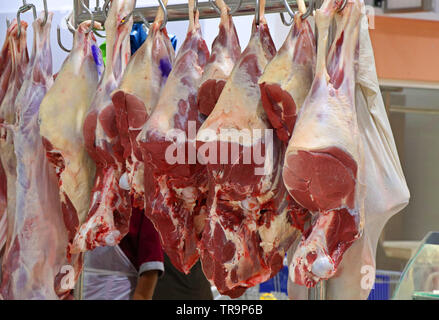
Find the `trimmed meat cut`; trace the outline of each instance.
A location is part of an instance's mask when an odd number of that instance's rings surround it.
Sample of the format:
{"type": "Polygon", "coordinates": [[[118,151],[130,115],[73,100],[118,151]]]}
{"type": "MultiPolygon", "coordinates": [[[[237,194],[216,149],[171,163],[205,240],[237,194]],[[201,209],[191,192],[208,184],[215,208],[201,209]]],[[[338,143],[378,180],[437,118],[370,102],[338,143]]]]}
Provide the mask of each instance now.
{"type": "Polygon", "coordinates": [[[165,251],[176,268],[187,274],[199,258],[198,247],[199,237],[204,227],[205,213],[204,206],[205,194],[207,190],[204,169],[196,160],[195,140],[197,128],[201,125],[201,119],[197,107],[197,93],[204,68],[209,58],[209,51],[202,37],[198,11],[194,11],[194,0],[189,0],[189,26],[187,36],[178,53],[172,70],[164,87],[156,107],[137,138],[142,151],[145,167],[145,212],[158,231],[165,251]]]}
{"type": "MultiPolygon", "coordinates": [[[[83,130],[84,119],[96,90],[100,75],[103,69],[103,62],[93,32],[89,32],[90,20],[81,24],[76,31],[72,50],[58,74],[55,82],[42,101],[39,113],[40,131],[48,159],[55,168],[59,181],[59,193],[61,198],[64,221],[69,232],[69,241],[72,241],[80,225],[85,222],[90,204],[90,198],[95,172],[95,164],[86,151],[84,143],[83,130]]],[[[96,23],[96,27],[101,27],[96,23]]]]}
{"type": "Polygon", "coordinates": [[[2,245],[10,245],[11,237],[10,233],[14,224],[14,219],[16,192],[16,158],[14,152],[13,132],[7,126],[16,124],[16,97],[23,83],[29,60],[27,48],[27,38],[26,34],[27,22],[21,22],[21,31],[20,38],[17,37],[18,33],[18,25],[15,18],[8,29],[7,39],[8,43],[7,47],[4,46],[2,52],[2,63],[3,71],[1,80],[2,84],[0,92],[2,100],[0,106],[0,168],[0,179],[0,196],[3,204],[0,213],[0,252],[2,245]]]}
{"type": "MultiPolygon", "coordinates": [[[[133,200],[133,206],[144,208],[144,165],[142,159],[142,154],[136,140],[138,135],[155,107],[171,70],[175,53],[165,28],[161,28],[164,17],[163,9],[159,9],[154,23],[150,26],[147,39],[131,58],[119,87],[112,95],[112,99],[116,113],[116,122],[122,145],[124,149],[124,157],[126,161],[126,176],[133,200]]],[[[167,1],[163,1],[165,5],[167,1]]]]}
{"type": "Polygon", "coordinates": [[[299,114],[286,154],[283,178],[288,191],[299,204],[314,213],[313,226],[296,249],[290,270],[293,281],[299,285],[314,286],[319,280],[331,278],[335,273],[344,253],[354,241],[361,236],[364,219],[364,192],[362,172],[364,155],[359,131],[355,106],[355,54],[358,43],[359,23],[361,12],[358,0],[349,1],[342,12],[338,14],[343,17],[337,24],[337,34],[326,59],[326,50],[330,23],[338,8],[338,1],[327,0],[316,13],[316,22],[319,34],[316,75],[311,90],[299,114]]]}
{"type": "Polygon", "coordinates": [[[243,294],[247,288],[264,281],[275,275],[282,267],[286,251],[300,233],[298,221],[294,221],[295,217],[306,216],[307,212],[292,201],[283,185],[281,172],[285,147],[275,136],[262,106],[260,91],[258,81],[265,67],[275,54],[276,50],[263,14],[265,2],[260,2],[260,20],[253,23],[252,33],[248,46],[241,55],[227,81],[215,107],[198,132],[197,137],[198,156],[207,167],[209,182],[209,192],[207,201],[208,217],[201,241],[201,259],[203,270],[208,280],[217,287],[220,293],[234,298],[243,294]]]}
{"type": "Polygon", "coordinates": [[[309,92],[314,76],[316,53],[315,39],[311,26],[308,21],[302,19],[302,14],[295,14],[294,23],[284,43],[274,58],[267,66],[259,81],[263,105],[266,113],[271,124],[276,130],[276,134],[283,142],[287,143],[290,139],[296,120],[298,112],[302,106],[309,92]]]}
{"type": "Polygon", "coordinates": [[[241,49],[238,37],[232,17],[229,13],[229,9],[223,0],[216,0],[217,5],[221,11],[221,18],[219,28],[219,33],[212,45],[211,55],[205,68],[203,74],[200,87],[198,91],[198,106],[199,112],[206,116],[208,116],[215,106],[218,99],[223,89],[225,84],[229,77],[236,62],[239,58],[241,54],[241,49]]]}
{"type": "Polygon", "coordinates": [[[65,276],[70,276],[70,272],[78,273],[77,258],[72,266],[66,256],[68,242],[67,231],[63,222],[56,174],[54,169],[47,160],[39,131],[38,114],[41,101],[53,82],[52,71],[52,61],[50,43],[50,30],[53,13],[48,13],[47,22],[43,25],[43,14],[33,22],[34,36],[33,54],[22,86],[17,96],[16,102],[17,116],[17,124],[12,127],[17,165],[17,180],[15,220],[11,232],[11,241],[5,253],[2,268],[1,296],[5,299],[55,299],[68,297],[73,282],[63,281],[65,276]]]}
{"type": "Polygon", "coordinates": [[[87,219],[80,227],[71,247],[71,253],[82,252],[93,249],[98,246],[116,245],[128,231],[128,226],[131,213],[131,204],[129,192],[119,187],[119,180],[125,170],[125,160],[123,156],[123,149],[116,123],[115,109],[111,99],[111,94],[119,85],[131,54],[129,37],[133,22],[132,16],[122,25],[123,20],[131,13],[134,7],[134,0],[113,0],[105,23],[106,37],[106,67],[84,122],[83,131],[86,149],[90,156],[96,162],[96,172],[91,197],[91,201],[87,219]]]}

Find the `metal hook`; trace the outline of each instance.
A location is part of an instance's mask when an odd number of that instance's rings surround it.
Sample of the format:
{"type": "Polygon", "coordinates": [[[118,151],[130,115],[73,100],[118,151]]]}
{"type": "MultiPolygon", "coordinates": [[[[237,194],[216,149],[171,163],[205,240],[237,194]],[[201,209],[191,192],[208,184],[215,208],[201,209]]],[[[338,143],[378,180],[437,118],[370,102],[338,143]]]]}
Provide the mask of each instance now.
{"type": "Polygon", "coordinates": [[[260,17],[260,7],[259,9],[260,1],[258,0],[256,0],[255,15],[255,21],[256,25],[259,25],[260,17]]]}
{"type": "Polygon", "coordinates": [[[41,26],[45,26],[47,22],[48,18],[48,10],[47,1],[45,0],[43,0],[44,12],[44,16],[43,21],[41,25],[41,26]]]}
{"type": "Polygon", "coordinates": [[[314,4],[315,6],[314,0],[309,0],[307,11],[303,14],[302,13],[301,19],[304,20],[308,18],[312,13],[314,9],[314,4]]]}
{"type": "MultiPolygon", "coordinates": [[[[229,7],[229,14],[232,15],[236,13],[240,8],[242,4],[242,0],[239,0],[235,8],[231,9],[229,7]]],[[[221,10],[220,9],[216,4],[214,0],[209,0],[210,3],[214,10],[219,14],[221,14],[221,10]]]]}
{"type": "Polygon", "coordinates": [[[89,28],[85,33],[89,34],[87,33],[93,32],[95,19],[93,12],[84,4],[83,0],[81,0],[81,6],[90,14],[91,18],[91,23],[89,28]]]}
{"type": "MultiPolygon", "coordinates": [[[[162,9],[164,14],[164,18],[161,27],[160,25],[160,30],[162,30],[166,25],[168,21],[168,13],[167,9],[162,0],[158,0],[159,3],[161,8],[162,9]]],[[[195,3],[196,3],[194,9],[195,7],[197,11],[198,9],[198,1],[196,0],[195,3]]],[[[195,10],[194,12],[196,12],[195,10]]]]}
{"type": "Polygon", "coordinates": [[[23,0],[23,6],[21,6],[18,10],[17,15],[17,19],[18,29],[17,38],[19,38],[21,34],[21,21],[20,17],[21,13],[25,13],[31,9],[33,10],[34,21],[35,20],[37,19],[37,15],[36,8],[33,4],[27,4],[25,0],[23,0]]]}
{"type": "Polygon", "coordinates": [[[344,1],[341,5],[337,11],[337,12],[341,12],[346,6],[347,4],[347,0],[344,0],[344,1]]]}
{"type": "Polygon", "coordinates": [[[194,6],[193,10],[194,14],[198,11],[198,0],[195,0],[194,2],[194,6]]]}
{"type": "Polygon", "coordinates": [[[58,44],[62,50],[68,53],[72,52],[71,51],[71,48],[70,50],[64,47],[64,46],[61,41],[61,32],[59,24],[57,27],[57,40],[58,44]]]}
{"type": "Polygon", "coordinates": [[[109,8],[108,8],[111,1],[112,0],[105,0],[102,11],[103,11],[103,13],[106,19],[108,16],[108,12],[109,8]]]}

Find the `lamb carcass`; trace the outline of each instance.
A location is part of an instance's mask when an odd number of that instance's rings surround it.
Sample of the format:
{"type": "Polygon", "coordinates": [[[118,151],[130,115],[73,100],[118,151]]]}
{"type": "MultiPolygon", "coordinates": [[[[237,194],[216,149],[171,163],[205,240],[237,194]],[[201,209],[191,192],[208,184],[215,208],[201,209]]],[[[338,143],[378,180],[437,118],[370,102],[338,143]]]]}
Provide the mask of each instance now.
{"type": "Polygon", "coordinates": [[[223,0],[216,0],[217,5],[221,11],[221,18],[219,28],[219,33],[212,45],[211,55],[203,73],[200,87],[198,91],[198,104],[199,112],[208,116],[213,109],[236,62],[240,58],[241,50],[239,40],[232,17],[229,13],[229,9],[223,0]]]}
{"type": "Polygon", "coordinates": [[[308,21],[302,20],[303,8],[299,6],[302,10],[302,14],[295,14],[294,23],[284,43],[274,58],[267,66],[259,81],[263,105],[272,126],[276,129],[276,133],[279,138],[286,143],[288,143],[295,125],[297,114],[309,92],[314,76],[316,54],[315,39],[311,26],[308,21]]]}
{"type": "MultiPolygon", "coordinates": [[[[159,9],[156,19],[150,27],[147,39],[131,58],[119,87],[112,95],[112,99],[116,113],[117,126],[124,151],[127,169],[126,176],[134,200],[133,205],[140,208],[144,208],[144,172],[141,152],[136,139],[158,101],[160,94],[172,68],[174,57],[174,50],[165,28],[161,28],[164,17],[163,11],[159,9]]],[[[167,1],[164,1],[165,6],[167,1]]]]}
{"type": "Polygon", "coordinates": [[[312,287],[321,279],[328,279],[334,275],[345,251],[361,236],[364,220],[364,191],[363,161],[364,155],[359,131],[355,106],[355,54],[358,42],[359,24],[361,12],[358,0],[349,1],[340,15],[344,18],[338,23],[336,37],[330,49],[331,54],[327,62],[326,49],[330,24],[334,15],[338,9],[338,1],[327,0],[316,13],[316,22],[319,33],[316,76],[312,85],[310,94],[305,101],[298,117],[286,154],[283,178],[288,191],[299,204],[314,213],[313,226],[295,251],[290,269],[290,275],[295,283],[312,287]]]}
{"type": "Polygon", "coordinates": [[[335,276],[327,281],[327,299],[367,299],[374,283],[375,273],[376,248],[384,226],[390,218],[404,208],[408,203],[410,195],[401,165],[386,110],[380,90],[375,64],[374,55],[369,33],[368,19],[363,1],[361,1],[363,14],[360,30],[358,69],[356,80],[356,106],[361,137],[363,142],[365,158],[365,173],[366,195],[364,208],[365,214],[365,222],[363,235],[346,252],[335,276]]]}
{"type": "Polygon", "coordinates": [[[39,113],[40,131],[48,159],[55,168],[59,181],[59,190],[62,206],[64,221],[69,232],[69,241],[72,241],[80,225],[85,221],[88,212],[95,171],[95,165],[85,149],[83,134],[83,127],[84,119],[96,90],[100,75],[103,68],[103,62],[93,32],[89,32],[91,21],[81,23],[76,32],[72,50],[58,74],[55,82],[42,101],[39,113]]]}
{"type": "Polygon", "coordinates": [[[12,125],[16,123],[16,107],[15,100],[22,85],[29,61],[27,47],[27,39],[26,35],[27,23],[21,21],[21,31],[20,38],[17,37],[18,31],[18,25],[15,18],[8,29],[7,40],[9,45],[5,45],[2,50],[2,69],[0,96],[2,100],[0,105],[0,189],[0,247],[0,252],[3,245],[7,246],[10,241],[10,235],[8,229],[10,230],[14,223],[15,202],[16,196],[15,192],[16,174],[16,160],[14,152],[13,134],[9,129],[1,124],[12,125]]]}
{"type": "MultiPolygon", "coordinates": [[[[8,84],[12,69],[12,61],[9,46],[10,29],[8,28],[4,44],[0,53],[0,107],[8,88],[8,84]]],[[[7,208],[7,189],[6,174],[3,168],[2,163],[0,157],[0,259],[2,255],[2,250],[4,245],[6,241],[6,234],[7,218],[6,214],[7,208]]]]}
{"type": "Polygon", "coordinates": [[[156,106],[138,137],[145,165],[145,211],[159,233],[165,251],[176,268],[187,274],[199,258],[198,248],[199,236],[202,232],[205,217],[203,211],[205,194],[207,190],[204,169],[196,160],[195,140],[196,130],[200,126],[201,120],[197,107],[197,94],[204,67],[209,59],[209,51],[202,37],[198,11],[194,12],[194,0],[189,0],[189,26],[187,36],[178,53],[174,65],[156,106]]]}
{"type": "Polygon", "coordinates": [[[6,299],[53,299],[64,298],[69,294],[71,287],[66,285],[68,281],[63,281],[65,276],[69,277],[70,272],[75,273],[76,265],[71,265],[67,260],[66,256],[68,241],[67,230],[64,224],[58,191],[58,184],[56,174],[54,169],[47,160],[39,131],[38,114],[41,101],[53,82],[52,71],[52,62],[50,44],[50,30],[53,13],[48,13],[47,23],[43,25],[43,14],[33,22],[34,36],[33,53],[25,79],[16,99],[17,119],[17,125],[13,127],[13,134],[17,167],[17,182],[15,219],[12,231],[11,244],[7,249],[3,262],[3,276],[1,288],[1,295],[6,299]]]}
{"type": "Polygon", "coordinates": [[[260,2],[260,20],[253,23],[252,34],[248,45],[237,62],[221,94],[215,107],[198,132],[197,137],[198,156],[207,165],[209,182],[209,193],[207,201],[208,217],[201,241],[201,259],[204,273],[211,283],[216,286],[220,293],[234,297],[242,295],[246,289],[272,277],[282,268],[285,252],[300,233],[293,218],[301,215],[291,213],[303,210],[289,199],[288,194],[283,185],[281,173],[284,149],[280,140],[275,137],[262,105],[258,81],[265,67],[275,54],[276,50],[263,15],[265,1],[260,2]]]}
{"type": "Polygon", "coordinates": [[[86,220],[80,227],[71,247],[72,253],[94,249],[96,246],[116,245],[128,231],[128,227],[131,211],[129,192],[119,187],[119,180],[125,169],[125,161],[123,155],[123,150],[116,124],[115,109],[111,99],[111,94],[119,85],[130,57],[130,41],[129,37],[133,21],[131,16],[125,24],[120,23],[132,12],[135,0],[113,0],[105,23],[106,37],[106,67],[84,122],[83,131],[86,149],[89,154],[96,164],[96,172],[91,196],[89,212],[86,220]]]}

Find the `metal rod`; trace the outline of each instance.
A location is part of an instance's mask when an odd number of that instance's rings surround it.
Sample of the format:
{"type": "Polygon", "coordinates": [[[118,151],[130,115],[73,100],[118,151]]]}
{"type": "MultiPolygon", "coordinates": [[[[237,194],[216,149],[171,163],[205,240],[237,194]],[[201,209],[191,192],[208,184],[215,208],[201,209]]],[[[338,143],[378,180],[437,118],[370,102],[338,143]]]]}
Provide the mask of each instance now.
{"type": "MultiPolygon", "coordinates": [[[[176,21],[189,20],[187,4],[176,4],[172,5],[167,5],[168,21],[176,21]]],[[[198,3],[198,9],[200,13],[200,19],[218,18],[218,14],[209,1],[208,1],[198,3]]],[[[234,14],[234,16],[255,15],[255,0],[242,0],[241,6],[234,14]]],[[[81,8],[80,0],[74,0],[75,15],[74,22],[76,27],[82,22],[90,19],[90,15],[86,11],[81,8]]],[[[278,13],[286,11],[283,0],[267,0],[266,2],[265,13],[278,13]]],[[[149,21],[154,20],[159,6],[155,5],[156,6],[144,7],[138,7],[134,10],[134,14],[139,12],[149,21]]],[[[101,11],[93,11],[95,17],[95,21],[99,22],[103,24],[105,21],[105,14],[101,11]]],[[[233,8],[238,5],[239,0],[231,0],[226,2],[228,6],[233,8]]],[[[297,8],[297,2],[289,0],[290,7],[297,8]]],[[[141,22],[140,16],[136,16],[135,22],[141,22]]],[[[306,0],[306,4],[308,5],[310,1],[306,0]]],[[[87,5],[88,1],[83,1],[87,5]]]]}
{"type": "Polygon", "coordinates": [[[393,113],[409,113],[414,114],[433,115],[439,115],[439,109],[418,108],[415,108],[400,106],[390,106],[389,111],[393,113]]]}
{"type": "Polygon", "coordinates": [[[316,287],[310,288],[308,290],[308,300],[326,300],[326,282],[325,280],[321,280],[314,286],[316,287]]]}

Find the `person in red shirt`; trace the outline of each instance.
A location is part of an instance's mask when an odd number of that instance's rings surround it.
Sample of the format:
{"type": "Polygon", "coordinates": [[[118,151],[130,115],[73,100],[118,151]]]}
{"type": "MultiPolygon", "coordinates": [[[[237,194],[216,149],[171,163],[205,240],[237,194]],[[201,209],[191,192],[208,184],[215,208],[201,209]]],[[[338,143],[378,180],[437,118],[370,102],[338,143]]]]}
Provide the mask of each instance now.
{"type": "Polygon", "coordinates": [[[152,299],[153,295],[158,279],[164,272],[164,261],[163,250],[161,246],[159,236],[150,220],[144,215],[144,211],[133,207],[129,230],[126,236],[122,239],[118,246],[110,247],[99,247],[85,254],[84,271],[83,300],[148,300],[152,299]]]}

